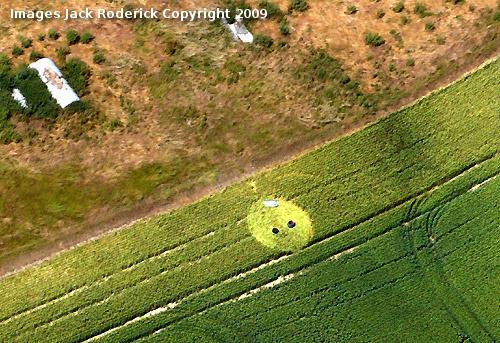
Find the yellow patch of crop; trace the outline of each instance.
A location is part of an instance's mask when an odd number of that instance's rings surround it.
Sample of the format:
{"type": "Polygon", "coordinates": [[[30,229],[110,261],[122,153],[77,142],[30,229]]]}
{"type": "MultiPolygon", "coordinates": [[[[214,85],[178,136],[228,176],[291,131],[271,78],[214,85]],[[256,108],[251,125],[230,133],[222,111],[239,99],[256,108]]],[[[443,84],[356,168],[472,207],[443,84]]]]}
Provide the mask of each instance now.
{"type": "Polygon", "coordinates": [[[254,237],[262,244],[270,248],[288,252],[295,251],[305,246],[309,241],[313,235],[313,227],[311,219],[306,211],[289,201],[278,199],[278,207],[265,207],[262,199],[251,206],[247,221],[249,229],[254,237]]]}

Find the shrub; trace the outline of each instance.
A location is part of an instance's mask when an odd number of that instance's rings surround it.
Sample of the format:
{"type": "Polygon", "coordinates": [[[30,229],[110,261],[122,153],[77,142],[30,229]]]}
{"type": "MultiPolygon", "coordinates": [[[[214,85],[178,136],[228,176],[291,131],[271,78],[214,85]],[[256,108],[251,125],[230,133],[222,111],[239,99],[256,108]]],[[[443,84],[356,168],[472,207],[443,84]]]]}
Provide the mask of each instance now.
{"type": "Polygon", "coordinates": [[[475,5],[471,4],[470,4],[468,8],[470,12],[474,12],[476,8],[475,5]]]}
{"type": "Polygon", "coordinates": [[[256,34],[254,38],[254,42],[253,43],[258,46],[268,49],[273,45],[273,41],[272,38],[266,35],[260,34],[256,34]]]}
{"type": "Polygon", "coordinates": [[[267,10],[268,15],[267,18],[269,19],[275,17],[281,17],[283,14],[278,5],[271,1],[265,0],[261,0],[259,3],[259,8],[267,10]]]}
{"type": "Polygon", "coordinates": [[[51,28],[50,30],[49,28],[47,35],[49,39],[53,40],[57,40],[60,36],[60,35],[55,29],[51,28]]]}
{"type": "Polygon", "coordinates": [[[96,64],[101,64],[105,62],[106,60],[104,53],[100,50],[95,50],[93,56],[93,62],[96,64]]]}
{"type": "Polygon", "coordinates": [[[437,36],[436,39],[436,43],[439,45],[444,45],[445,43],[445,38],[441,36],[437,36]]]}
{"type": "Polygon", "coordinates": [[[32,44],[32,40],[27,38],[23,36],[18,36],[20,43],[21,41],[21,46],[25,49],[30,48],[32,44]]]}
{"type": "Polygon", "coordinates": [[[396,65],[394,63],[390,63],[389,66],[389,68],[388,68],[390,72],[395,72],[396,70],[396,65]]]}
{"type": "Polygon", "coordinates": [[[279,27],[281,34],[285,35],[285,36],[289,35],[290,31],[290,27],[288,22],[286,18],[283,18],[280,22],[279,27]]]}
{"type": "Polygon", "coordinates": [[[404,43],[403,42],[403,40],[401,34],[397,31],[393,29],[391,29],[390,31],[391,37],[392,35],[394,39],[400,44],[404,43]]]}
{"type": "Polygon", "coordinates": [[[38,60],[44,57],[43,56],[43,55],[35,50],[31,51],[31,52],[29,56],[30,61],[34,61],[33,62],[38,60]]]}
{"type": "Polygon", "coordinates": [[[390,8],[395,12],[397,13],[401,13],[404,10],[405,6],[404,7],[404,2],[400,1],[396,3],[390,8]]]}
{"type": "Polygon", "coordinates": [[[18,56],[22,55],[24,51],[20,46],[16,45],[14,47],[13,45],[12,51],[12,55],[17,57],[18,56]]]}
{"type": "Polygon", "coordinates": [[[493,21],[498,22],[500,22],[500,11],[496,11],[493,15],[493,21]]]}
{"type": "Polygon", "coordinates": [[[89,79],[91,74],[90,69],[86,63],[76,58],[72,58],[65,64],[61,70],[65,78],[78,95],[82,96],[86,94],[89,79]]]}
{"type": "Polygon", "coordinates": [[[306,11],[309,7],[308,1],[306,0],[291,0],[289,7],[289,10],[295,10],[301,12],[302,12],[306,11]]]}
{"type": "Polygon", "coordinates": [[[466,1],[464,0],[451,0],[451,3],[455,5],[460,4],[462,4],[466,1]]]}
{"type": "Polygon", "coordinates": [[[378,46],[383,45],[385,42],[384,38],[377,33],[369,32],[367,32],[364,37],[365,44],[377,47],[378,46]]]}
{"type": "Polygon", "coordinates": [[[434,31],[435,29],[435,24],[431,21],[429,21],[425,23],[425,30],[428,31],[434,31]]]}
{"type": "Polygon", "coordinates": [[[95,37],[88,31],[84,31],[81,36],[80,39],[81,43],[85,44],[89,44],[95,37]]]}
{"type": "Polygon", "coordinates": [[[422,18],[432,15],[430,14],[432,13],[428,12],[427,7],[423,4],[419,2],[418,2],[416,3],[415,3],[413,12],[418,16],[421,18],[422,18]]]}
{"type": "Polygon", "coordinates": [[[37,35],[37,40],[41,42],[45,40],[45,34],[41,33],[37,35]]]}
{"type": "Polygon", "coordinates": [[[60,47],[56,48],[56,54],[59,64],[65,64],[66,62],[66,56],[70,54],[70,50],[69,47],[65,46],[64,47],[60,47]]]}
{"type": "Polygon", "coordinates": [[[410,23],[411,20],[410,19],[408,16],[402,16],[400,19],[400,25],[404,25],[403,26],[409,23],[410,23]]]}
{"type": "Polygon", "coordinates": [[[413,58],[408,58],[405,63],[407,65],[405,66],[412,67],[415,65],[415,62],[413,58]]]}
{"type": "Polygon", "coordinates": [[[118,118],[114,118],[110,120],[109,125],[110,130],[113,131],[123,126],[122,122],[118,118]]]}
{"type": "Polygon", "coordinates": [[[358,11],[357,7],[355,5],[351,4],[352,5],[348,5],[346,9],[345,13],[349,15],[354,14],[358,11]]]}
{"type": "Polygon", "coordinates": [[[376,13],[376,18],[380,19],[384,17],[385,15],[385,11],[382,9],[378,9],[376,13]]]}
{"type": "Polygon", "coordinates": [[[80,39],[79,33],[74,29],[71,29],[66,32],[66,38],[69,45],[73,45],[77,43],[80,39]]]}

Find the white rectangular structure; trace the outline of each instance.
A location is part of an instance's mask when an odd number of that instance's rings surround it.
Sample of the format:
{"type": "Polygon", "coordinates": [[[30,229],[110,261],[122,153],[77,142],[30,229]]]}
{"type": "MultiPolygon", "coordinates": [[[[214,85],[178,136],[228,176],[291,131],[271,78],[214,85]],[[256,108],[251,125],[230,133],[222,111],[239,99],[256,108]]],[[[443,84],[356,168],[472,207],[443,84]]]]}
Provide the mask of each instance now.
{"type": "Polygon", "coordinates": [[[253,43],[253,34],[248,31],[243,23],[238,21],[232,24],[229,24],[229,27],[233,34],[239,38],[242,42],[247,43],[253,43]]]}
{"type": "Polygon", "coordinates": [[[52,96],[63,109],[72,103],[81,100],[63,77],[60,71],[53,61],[47,58],[43,58],[29,65],[30,68],[37,70],[40,77],[47,87],[52,96]]]}

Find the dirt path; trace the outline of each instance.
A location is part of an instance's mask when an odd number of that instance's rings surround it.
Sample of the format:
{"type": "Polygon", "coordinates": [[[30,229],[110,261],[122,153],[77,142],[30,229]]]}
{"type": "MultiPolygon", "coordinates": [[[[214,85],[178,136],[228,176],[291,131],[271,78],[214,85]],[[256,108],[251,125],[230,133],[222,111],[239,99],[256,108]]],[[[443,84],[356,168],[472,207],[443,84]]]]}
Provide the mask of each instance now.
{"type": "Polygon", "coordinates": [[[479,68],[489,59],[498,57],[500,53],[500,47],[495,51],[480,61],[470,61],[464,64],[461,68],[456,70],[425,88],[420,93],[408,98],[404,99],[396,105],[383,111],[376,116],[366,119],[362,122],[345,128],[342,133],[335,135],[322,134],[312,141],[282,148],[272,156],[265,159],[250,162],[243,167],[244,172],[225,172],[216,184],[203,187],[198,186],[188,192],[178,194],[171,201],[165,202],[160,201],[154,202],[146,200],[133,208],[87,224],[87,228],[75,234],[64,236],[55,241],[41,245],[31,251],[5,260],[0,266],[0,278],[21,270],[30,266],[38,264],[68,249],[84,244],[89,241],[97,239],[105,234],[122,228],[129,225],[138,220],[167,212],[193,202],[223,189],[229,185],[243,180],[256,173],[293,159],[310,151],[319,145],[347,134],[351,134],[376,121],[403,106],[409,105],[433,90],[444,87],[456,80],[466,73],[470,73],[479,68]]]}

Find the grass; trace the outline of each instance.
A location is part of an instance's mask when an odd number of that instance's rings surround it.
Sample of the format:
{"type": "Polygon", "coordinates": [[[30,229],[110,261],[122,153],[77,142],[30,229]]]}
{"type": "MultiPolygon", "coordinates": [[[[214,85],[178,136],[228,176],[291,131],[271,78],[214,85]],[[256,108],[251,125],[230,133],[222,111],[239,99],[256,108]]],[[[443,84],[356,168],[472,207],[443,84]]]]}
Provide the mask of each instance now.
{"type": "Polygon", "coordinates": [[[462,80],[356,133],[322,146],[303,156],[180,209],[145,220],[59,255],[50,260],[1,280],[0,291],[4,296],[0,311],[0,340],[5,341],[82,341],[106,332],[97,340],[110,342],[140,340],[178,341],[202,334],[228,341],[305,339],[321,341],[386,341],[396,336],[407,342],[417,337],[422,340],[454,341],[458,337],[469,337],[474,341],[497,340],[499,327],[494,303],[500,282],[488,267],[498,240],[498,212],[500,160],[496,123],[500,101],[494,97],[500,72],[500,61],[496,61],[462,80]],[[252,236],[248,215],[257,202],[270,194],[292,203],[308,213],[315,230],[306,246],[291,253],[266,247],[252,236]],[[476,278],[485,282],[470,282],[476,278]]]}
{"type": "Polygon", "coordinates": [[[264,207],[262,201],[258,201],[253,205],[247,218],[249,229],[253,236],[260,242],[268,247],[282,251],[295,251],[306,245],[312,236],[312,223],[307,213],[302,209],[290,202],[280,199],[278,208],[268,208],[264,207]],[[288,221],[293,221],[296,225],[292,228],[288,227],[288,221]],[[277,229],[277,233],[272,232],[277,229]]]}

